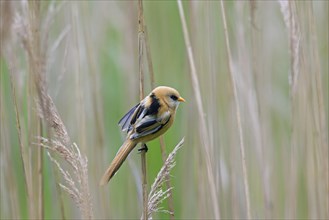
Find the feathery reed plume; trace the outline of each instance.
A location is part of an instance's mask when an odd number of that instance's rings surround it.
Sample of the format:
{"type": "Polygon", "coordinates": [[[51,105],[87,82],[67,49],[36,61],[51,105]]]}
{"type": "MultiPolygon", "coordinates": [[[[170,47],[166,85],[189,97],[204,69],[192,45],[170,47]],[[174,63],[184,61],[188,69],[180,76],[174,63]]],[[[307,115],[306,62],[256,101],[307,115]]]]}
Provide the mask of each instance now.
{"type": "MultiPolygon", "coordinates": [[[[16,30],[26,52],[32,76],[38,95],[38,111],[40,118],[43,118],[47,123],[48,128],[47,130],[49,135],[53,134],[53,138],[48,139],[44,138],[40,138],[41,142],[37,144],[59,154],[66,162],[70,164],[73,169],[73,176],[67,171],[61,170],[59,163],[50,157],[51,160],[56,164],[68,185],[68,186],[61,185],[62,189],[69,193],[80,209],[82,217],[86,219],[92,219],[92,208],[89,190],[87,162],[87,158],[81,154],[79,149],[76,144],[71,145],[71,141],[66,128],[62,120],[52,99],[48,93],[46,80],[47,48],[48,26],[46,30],[40,28],[42,24],[41,21],[40,2],[31,2],[31,4],[27,4],[23,9],[23,15],[17,17],[16,22],[16,30]],[[52,129],[53,133],[49,133],[52,129]]],[[[48,16],[47,21],[52,20],[48,16]]]]}
{"type": "MultiPolygon", "coordinates": [[[[160,137],[160,146],[162,157],[163,162],[164,164],[167,159],[166,146],[165,144],[163,135],[161,136],[160,137]]],[[[168,210],[170,215],[170,219],[173,220],[174,218],[174,207],[173,200],[173,196],[170,192],[168,199],[168,210]]],[[[165,178],[167,178],[165,182],[166,184],[166,188],[167,190],[171,188],[172,188],[171,185],[170,175],[169,175],[165,178]]]]}
{"type": "MultiPolygon", "coordinates": [[[[166,199],[172,194],[171,189],[172,191],[173,187],[167,188],[164,192],[162,189],[162,185],[166,182],[168,181],[168,176],[170,175],[170,171],[172,170],[176,163],[175,162],[175,157],[179,149],[182,147],[184,142],[184,137],[176,146],[173,151],[169,154],[167,158],[154,181],[151,187],[151,189],[148,196],[148,219],[152,219],[152,213],[159,212],[163,212],[171,214],[169,210],[164,210],[160,208],[159,209],[159,204],[163,202],[166,199]]],[[[140,218],[142,219],[145,217],[143,216],[140,218]]]]}
{"type": "Polygon", "coordinates": [[[52,157],[48,151],[48,156],[50,159],[56,166],[62,175],[66,184],[59,183],[60,187],[69,194],[69,195],[76,204],[80,210],[81,216],[85,219],[92,219],[93,215],[92,210],[92,206],[91,197],[89,192],[88,177],[88,160],[86,156],[82,155],[78,146],[74,143],[69,147],[63,145],[61,141],[55,139],[51,140],[41,137],[40,138],[41,142],[39,145],[44,148],[57,154],[69,164],[73,172],[71,172],[64,170],[58,161],[52,157]]]}

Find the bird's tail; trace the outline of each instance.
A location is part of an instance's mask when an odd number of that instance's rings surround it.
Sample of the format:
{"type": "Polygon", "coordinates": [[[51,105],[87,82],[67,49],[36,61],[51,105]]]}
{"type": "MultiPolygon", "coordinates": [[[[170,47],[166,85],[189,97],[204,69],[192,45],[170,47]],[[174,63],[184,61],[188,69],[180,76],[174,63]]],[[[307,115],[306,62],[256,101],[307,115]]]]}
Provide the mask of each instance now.
{"type": "Polygon", "coordinates": [[[100,184],[101,186],[106,184],[113,176],[118,170],[121,166],[129,154],[134,148],[137,144],[136,142],[128,139],[129,140],[126,140],[120,148],[112,162],[102,177],[100,181],[100,184]]]}

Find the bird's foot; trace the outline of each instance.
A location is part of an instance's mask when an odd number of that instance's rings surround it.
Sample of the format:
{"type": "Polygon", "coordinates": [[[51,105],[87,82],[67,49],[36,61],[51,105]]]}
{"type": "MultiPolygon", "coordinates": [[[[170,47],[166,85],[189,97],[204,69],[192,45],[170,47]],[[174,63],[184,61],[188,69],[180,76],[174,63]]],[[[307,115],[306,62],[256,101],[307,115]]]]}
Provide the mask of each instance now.
{"type": "Polygon", "coordinates": [[[142,144],[142,147],[139,149],[137,150],[140,152],[145,151],[145,154],[148,150],[148,148],[146,144],[142,144]]]}

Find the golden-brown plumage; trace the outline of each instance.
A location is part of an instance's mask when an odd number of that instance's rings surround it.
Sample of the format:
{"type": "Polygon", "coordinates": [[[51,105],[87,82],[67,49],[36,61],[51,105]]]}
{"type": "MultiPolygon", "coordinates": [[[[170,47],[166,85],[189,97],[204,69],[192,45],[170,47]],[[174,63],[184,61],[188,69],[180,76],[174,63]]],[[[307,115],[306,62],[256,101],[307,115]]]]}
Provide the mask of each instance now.
{"type": "Polygon", "coordinates": [[[134,107],[119,121],[119,125],[121,126],[123,131],[127,131],[127,138],[119,150],[109,167],[101,178],[100,185],[106,184],[118,170],[129,154],[135,147],[139,143],[145,143],[158,137],[167,131],[173,123],[175,116],[176,110],[180,102],[186,102],[175,89],[164,86],[160,86],[156,88],[138,104],[134,107]]]}

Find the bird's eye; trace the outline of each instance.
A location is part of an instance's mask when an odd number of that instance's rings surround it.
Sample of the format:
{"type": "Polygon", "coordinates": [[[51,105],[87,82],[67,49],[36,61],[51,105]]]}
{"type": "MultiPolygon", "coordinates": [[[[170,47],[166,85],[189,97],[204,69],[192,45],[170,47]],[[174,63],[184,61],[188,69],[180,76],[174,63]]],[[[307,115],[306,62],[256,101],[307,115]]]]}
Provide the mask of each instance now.
{"type": "Polygon", "coordinates": [[[172,95],[169,97],[175,101],[179,100],[178,99],[178,97],[174,95],[172,95]]]}

